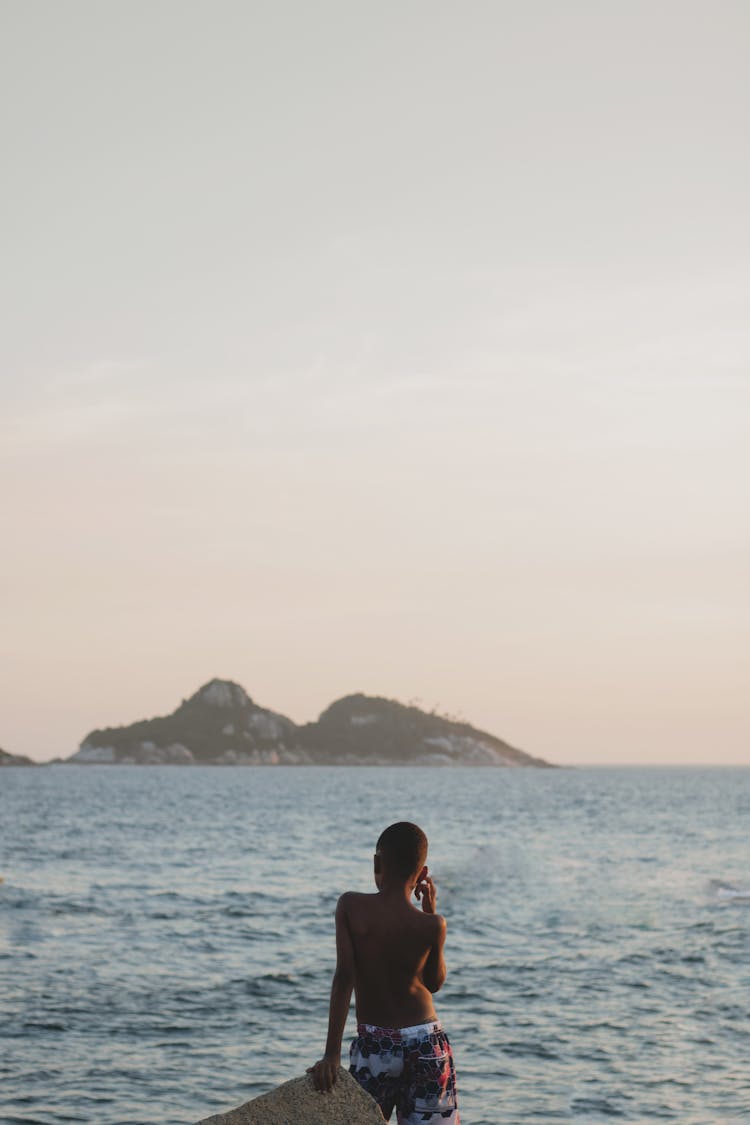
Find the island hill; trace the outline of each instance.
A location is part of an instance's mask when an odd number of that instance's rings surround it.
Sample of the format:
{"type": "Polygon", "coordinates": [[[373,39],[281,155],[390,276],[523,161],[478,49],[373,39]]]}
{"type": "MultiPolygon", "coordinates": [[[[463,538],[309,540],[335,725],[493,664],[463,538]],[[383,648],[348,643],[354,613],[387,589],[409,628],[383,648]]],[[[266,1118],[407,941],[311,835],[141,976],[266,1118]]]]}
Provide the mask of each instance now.
{"type": "Polygon", "coordinates": [[[402,764],[511,767],[549,765],[464,722],[379,697],[354,694],[336,701],[313,723],[298,725],[282,715],[257,705],[239,684],[215,678],[182,703],[171,715],[136,722],[130,725],[96,730],[89,733],[67,763],[82,764],[353,765],[393,765],[402,764]]]}
{"type": "Polygon", "coordinates": [[[38,764],[24,755],[14,755],[0,748],[0,767],[9,766],[34,766],[38,764]]]}

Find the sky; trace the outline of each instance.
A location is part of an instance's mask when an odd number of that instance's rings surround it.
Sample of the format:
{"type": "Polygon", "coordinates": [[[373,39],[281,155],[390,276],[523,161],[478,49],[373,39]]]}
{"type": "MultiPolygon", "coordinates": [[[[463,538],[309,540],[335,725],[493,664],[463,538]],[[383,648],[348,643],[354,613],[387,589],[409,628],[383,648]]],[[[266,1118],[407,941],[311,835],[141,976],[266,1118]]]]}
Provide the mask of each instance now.
{"type": "Polygon", "coordinates": [[[335,699],[356,690],[439,708],[560,765],[750,764],[749,666],[750,294],[749,6],[743,2],[552,0],[393,3],[47,2],[0,3],[1,276],[0,391],[0,747],[41,760],[72,753],[89,729],[167,713],[214,675],[239,681],[259,704],[308,722],[335,699]]]}

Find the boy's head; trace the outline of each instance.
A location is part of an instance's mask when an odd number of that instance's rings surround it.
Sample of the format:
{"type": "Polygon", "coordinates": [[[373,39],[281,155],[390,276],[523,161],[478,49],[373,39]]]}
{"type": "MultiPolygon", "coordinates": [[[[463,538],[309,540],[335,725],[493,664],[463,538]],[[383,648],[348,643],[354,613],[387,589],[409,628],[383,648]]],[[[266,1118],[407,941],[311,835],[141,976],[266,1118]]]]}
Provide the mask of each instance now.
{"type": "Polygon", "coordinates": [[[407,883],[422,873],[428,849],[428,840],[423,831],[415,824],[408,822],[397,822],[384,830],[377,841],[375,859],[375,876],[378,887],[384,875],[391,876],[407,883]]]}

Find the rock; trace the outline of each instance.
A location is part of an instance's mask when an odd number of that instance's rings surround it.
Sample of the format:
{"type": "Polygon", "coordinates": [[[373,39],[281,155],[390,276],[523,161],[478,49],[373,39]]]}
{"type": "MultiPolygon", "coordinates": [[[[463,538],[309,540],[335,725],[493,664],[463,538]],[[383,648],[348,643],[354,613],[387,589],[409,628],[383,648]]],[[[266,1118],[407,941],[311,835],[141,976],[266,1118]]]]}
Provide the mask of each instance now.
{"type": "Polygon", "coordinates": [[[340,1068],[337,1082],[329,1094],[322,1094],[315,1090],[311,1076],[306,1074],[290,1081],[226,1113],[215,1115],[201,1121],[197,1125],[379,1125],[383,1125],[384,1118],[376,1102],[368,1095],[348,1072],[340,1068]]]}
{"type": "Polygon", "coordinates": [[[93,745],[86,740],[81,743],[79,750],[67,760],[79,764],[112,764],[116,761],[117,755],[115,747],[107,745],[93,745]]]}

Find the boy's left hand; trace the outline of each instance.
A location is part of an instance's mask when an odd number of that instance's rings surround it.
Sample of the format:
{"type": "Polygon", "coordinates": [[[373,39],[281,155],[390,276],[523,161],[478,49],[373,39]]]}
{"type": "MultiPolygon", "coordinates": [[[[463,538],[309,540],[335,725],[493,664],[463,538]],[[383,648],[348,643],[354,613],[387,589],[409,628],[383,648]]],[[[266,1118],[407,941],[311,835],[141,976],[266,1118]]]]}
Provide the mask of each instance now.
{"type": "Polygon", "coordinates": [[[306,1073],[311,1073],[316,1090],[320,1092],[330,1092],[336,1081],[340,1064],[340,1058],[333,1058],[328,1056],[324,1056],[311,1067],[307,1069],[306,1073]]]}

